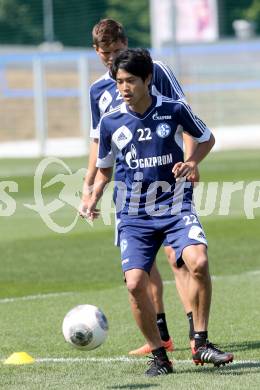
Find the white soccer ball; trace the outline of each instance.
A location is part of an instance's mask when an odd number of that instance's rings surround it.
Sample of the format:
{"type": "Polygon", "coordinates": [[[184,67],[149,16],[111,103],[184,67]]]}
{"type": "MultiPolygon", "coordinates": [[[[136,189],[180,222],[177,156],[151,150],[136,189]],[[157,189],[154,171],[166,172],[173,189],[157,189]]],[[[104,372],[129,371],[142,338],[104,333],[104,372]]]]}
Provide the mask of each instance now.
{"type": "Polygon", "coordinates": [[[100,309],[93,305],[84,304],[86,305],[79,305],[70,310],[66,315],[63,321],[62,330],[65,340],[76,348],[84,350],[91,350],[96,348],[100,346],[105,340],[107,336],[108,330],[108,322],[104,314],[100,309]]]}

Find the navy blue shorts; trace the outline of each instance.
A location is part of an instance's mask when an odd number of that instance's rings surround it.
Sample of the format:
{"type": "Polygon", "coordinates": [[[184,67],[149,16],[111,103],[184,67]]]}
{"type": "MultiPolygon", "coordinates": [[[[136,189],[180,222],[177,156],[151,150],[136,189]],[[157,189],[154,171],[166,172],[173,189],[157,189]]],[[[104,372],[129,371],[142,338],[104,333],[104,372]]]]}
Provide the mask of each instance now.
{"type": "MultiPolygon", "coordinates": [[[[114,245],[120,247],[120,238],[119,225],[121,221],[121,213],[117,212],[119,213],[115,213],[115,232],[114,241],[114,245]]],[[[164,247],[169,246],[169,244],[166,238],[165,238],[162,244],[164,247]]]]}
{"type": "Polygon", "coordinates": [[[185,247],[193,245],[203,244],[207,246],[207,241],[202,227],[193,209],[189,204],[181,214],[156,217],[148,216],[130,217],[125,215],[121,215],[121,220],[118,226],[120,239],[121,259],[123,272],[133,269],[142,269],[149,273],[158,251],[161,246],[165,242],[175,250],[177,266],[183,264],[182,253],[185,247]]]}

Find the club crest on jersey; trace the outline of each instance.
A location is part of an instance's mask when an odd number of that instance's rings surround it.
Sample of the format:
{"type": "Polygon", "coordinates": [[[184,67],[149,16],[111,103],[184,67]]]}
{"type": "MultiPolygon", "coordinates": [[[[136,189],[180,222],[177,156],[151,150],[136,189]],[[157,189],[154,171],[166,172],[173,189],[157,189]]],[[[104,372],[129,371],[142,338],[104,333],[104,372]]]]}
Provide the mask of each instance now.
{"type": "Polygon", "coordinates": [[[113,143],[116,145],[119,150],[122,150],[132,139],[132,134],[128,127],[127,127],[123,125],[114,132],[112,138],[113,143]]]}
{"type": "Polygon", "coordinates": [[[161,138],[165,138],[169,136],[171,132],[171,128],[169,124],[165,123],[160,123],[156,128],[156,132],[159,137],[161,138]]]}

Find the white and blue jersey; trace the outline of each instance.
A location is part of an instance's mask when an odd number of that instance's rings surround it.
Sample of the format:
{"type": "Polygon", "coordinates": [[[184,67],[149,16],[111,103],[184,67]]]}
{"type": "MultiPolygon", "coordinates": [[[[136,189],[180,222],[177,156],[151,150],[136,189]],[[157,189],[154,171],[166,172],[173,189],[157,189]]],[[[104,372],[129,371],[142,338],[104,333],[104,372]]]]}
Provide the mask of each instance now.
{"type": "Polygon", "coordinates": [[[181,191],[175,180],[172,170],[175,163],[184,161],[182,136],[183,128],[199,143],[209,140],[211,133],[205,124],[197,117],[193,113],[188,105],[182,100],[173,100],[160,95],[152,97],[152,103],[145,113],[141,115],[130,110],[125,103],[102,116],[100,123],[100,137],[97,167],[102,168],[113,167],[116,160],[120,162],[123,172],[124,179],[121,185],[120,197],[125,189],[121,205],[121,218],[119,226],[123,269],[125,271],[132,268],[141,268],[149,272],[158,249],[165,240],[175,249],[177,262],[181,257],[183,249],[188,245],[206,243],[205,235],[194,211],[192,205],[192,185],[187,181],[181,191]]]}
{"type": "MultiPolygon", "coordinates": [[[[115,80],[111,78],[109,72],[108,72],[91,85],[90,89],[91,121],[91,127],[90,136],[93,138],[100,139],[100,131],[99,126],[100,120],[103,114],[113,109],[122,104],[123,100],[117,88],[115,80]]],[[[186,99],[183,92],[171,69],[166,65],[159,61],[153,61],[153,77],[151,83],[151,94],[156,95],[160,94],[176,100],[179,99],[186,99]]],[[[123,173],[120,165],[120,161],[116,161],[115,178],[117,180],[124,180],[123,173]]]]}

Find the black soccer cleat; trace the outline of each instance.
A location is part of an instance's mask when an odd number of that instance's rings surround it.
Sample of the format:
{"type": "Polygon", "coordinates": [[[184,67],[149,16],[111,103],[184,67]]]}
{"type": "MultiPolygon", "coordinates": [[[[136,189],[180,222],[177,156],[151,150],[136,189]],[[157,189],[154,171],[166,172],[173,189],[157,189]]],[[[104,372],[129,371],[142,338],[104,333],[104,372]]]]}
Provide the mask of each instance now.
{"type": "Polygon", "coordinates": [[[193,349],[192,353],[193,361],[196,365],[200,365],[198,364],[204,365],[204,363],[213,363],[215,367],[219,367],[220,365],[224,365],[229,363],[232,362],[234,357],[232,353],[228,352],[224,352],[219,349],[213,344],[208,342],[206,345],[202,346],[197,349],[193,349]]]}
{"type": "Polygon", "coordinates": [[[156,356],[152,356],[151,355],[150,360],[148,363],[150,366],[150,368],[144,373],[148,376],[155,377],[153,376],[166,375],[173,373],[173,367],[172,362],[166,360],[162,360],[160,359],[156,356]]]}

